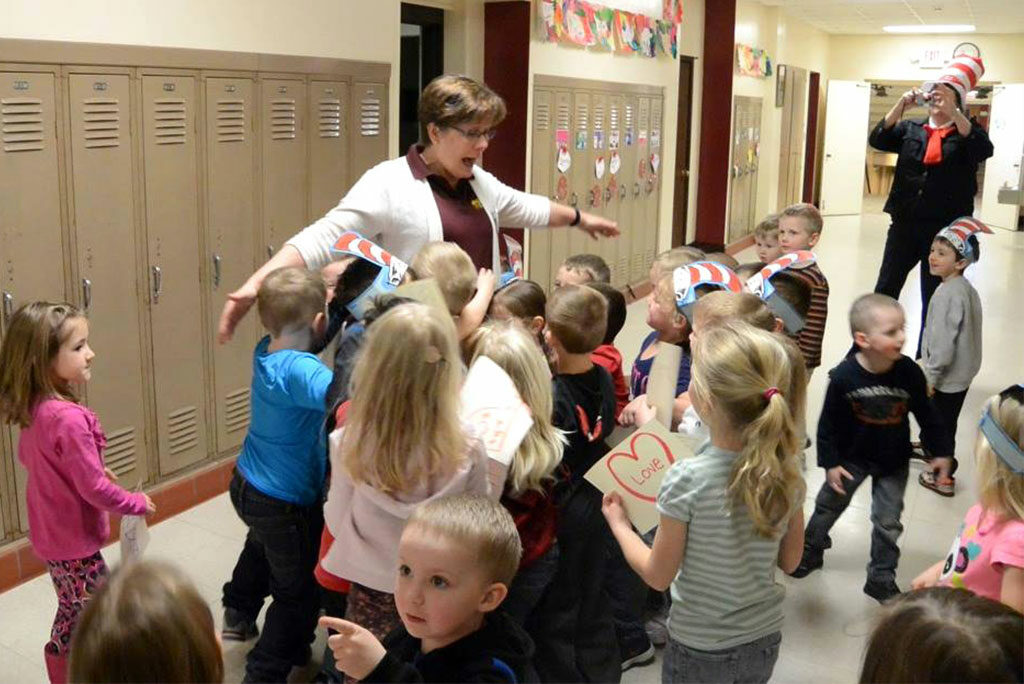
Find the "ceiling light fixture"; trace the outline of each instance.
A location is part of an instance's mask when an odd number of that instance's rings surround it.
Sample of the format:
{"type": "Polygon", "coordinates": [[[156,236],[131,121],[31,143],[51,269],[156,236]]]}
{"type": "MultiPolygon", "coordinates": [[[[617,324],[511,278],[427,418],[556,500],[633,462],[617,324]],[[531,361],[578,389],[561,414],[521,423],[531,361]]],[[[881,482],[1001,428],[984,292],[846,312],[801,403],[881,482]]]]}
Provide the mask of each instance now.
{"type": "Polygon", "coordinates": [[[933,24],[916,24],[914,25],[892,25],[883,27],[883,31],[890,33],[963,33],[975,32],[976,28],[974,25],[962,24],[951,24],[947,25],[933,24]]]}

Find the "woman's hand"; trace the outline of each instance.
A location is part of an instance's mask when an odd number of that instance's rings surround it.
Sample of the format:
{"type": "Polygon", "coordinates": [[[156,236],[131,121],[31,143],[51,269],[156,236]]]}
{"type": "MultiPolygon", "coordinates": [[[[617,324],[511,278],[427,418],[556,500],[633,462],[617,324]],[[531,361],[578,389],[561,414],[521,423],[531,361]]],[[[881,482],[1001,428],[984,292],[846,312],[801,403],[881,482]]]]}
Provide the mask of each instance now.
{"type": "Polygon", "coordinates": [[[577,227],[596,240],[599,236],[608,237],[617,237],[620,233],[616,222],[597,215],[581,212],[581,217],[580,222],[577,227]]]}
{"type": "Polygon", "coordinates": [[[617,492],[613,491],[605,494],[602,501],[602,512],[612,530],[630,527],[630,523],[620,496],[617,492]]]}
{"type": "Polygon", "coordinates": [[[235,329],[238,324],[244,317],[255,302],[257,294],[257,288],[247,282],[237,290],[228,294],[228,300],[223,307],[218,327],[218,343],[223,344],[231,340],[235,329]]]}
{"type": "Polygon", "coordinates": [[[386,650],[377,638],[368,630],[357,624],[338,618],[325,617],[320,617],[319,624],[323,627],[334,630],[338,633],[328,637],[327,643],[333,654],[338,669],[357,680],[363,679],[372,672],[386,655],[386,650]]]}

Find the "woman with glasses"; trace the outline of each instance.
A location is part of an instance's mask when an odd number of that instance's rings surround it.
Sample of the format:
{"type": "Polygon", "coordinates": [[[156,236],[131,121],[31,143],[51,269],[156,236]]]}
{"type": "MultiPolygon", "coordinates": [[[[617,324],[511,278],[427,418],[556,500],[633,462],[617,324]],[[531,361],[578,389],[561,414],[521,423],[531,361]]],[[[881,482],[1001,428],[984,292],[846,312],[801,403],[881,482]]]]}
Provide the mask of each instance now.
{"type": "Polygon", "coordinates": [[[365,173],[332,211],[294,236],[237,290],[229,295],[219,325],[219,341],[226,342],[254,302],[258,288],[266,274],[279,267],[296,265],[318,270],[332,260],[330,248],[344,231],[356,231],[408,263],[421,247],[431,241],[454,241],[468,253],[477,267],[499,272],[501,249],[498,234],[499,227],[576,227],[593,236],[615,237],[619,232],[615,222],[510,187],[476,165],[506,114],[505,101],[484,84],[464,76],[446,75],[434,79],[422,92],[419,102],[419,118],[426,140],[411,147],[405,156],[383,162],[365,173]]]}

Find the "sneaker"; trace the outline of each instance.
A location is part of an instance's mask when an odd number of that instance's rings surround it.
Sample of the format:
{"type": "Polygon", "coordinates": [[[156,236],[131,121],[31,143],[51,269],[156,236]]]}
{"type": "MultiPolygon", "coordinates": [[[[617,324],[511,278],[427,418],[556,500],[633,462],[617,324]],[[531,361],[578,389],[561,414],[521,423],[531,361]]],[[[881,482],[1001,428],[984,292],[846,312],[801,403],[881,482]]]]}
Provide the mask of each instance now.
{"type": "Polygon", "coordinates": [[[823,553],[818,551],[813,551],[805,547],[800,563],[796,569],[789,576],[797,578],[802,578],[810,574],[810,573],[823,567],[823,553]]]}
{"type": "Polygon", "coordinates": [[[246,641],[259,635],[259,632],[254,621],[248,620],[237,610],[226,606],[224,613],[224,617],[221,635],[222,639],[226,641],[246,641]]]}
{"type": "Polygon", "coordinates": [[[637,640],[637,643],[632,645],[619,645],[622,652],[622,657],[621,670],[624,672],[633,667],[647,665],[653,662],[655,658],[655,649],[648,637],[645,634],[641,640],[637,640]]]}
{"type": "Polygon", "coordinates": [[[953,497],[955,493],[955,478],[951,477],[947,477],[944,479],[938,479],[935,473],[931,471],[924,471],[919,474],[918,480],[920,485],[944,497],[953,497]]]}
{"type": "Polygon", "coordinates": [[[879,581],[868,579],[863,588],[864,593],[878,601],[879,603],[883,603],[902,593],[897,584],[892,580],[879,581]]]}
{"type": "Polygon", "coordinates": [[[666,646],[668,642],[669,638],[665,617],[659,616],[647,621],[644,626],[648,637],[653,646],[660,648],[666,646]]]}

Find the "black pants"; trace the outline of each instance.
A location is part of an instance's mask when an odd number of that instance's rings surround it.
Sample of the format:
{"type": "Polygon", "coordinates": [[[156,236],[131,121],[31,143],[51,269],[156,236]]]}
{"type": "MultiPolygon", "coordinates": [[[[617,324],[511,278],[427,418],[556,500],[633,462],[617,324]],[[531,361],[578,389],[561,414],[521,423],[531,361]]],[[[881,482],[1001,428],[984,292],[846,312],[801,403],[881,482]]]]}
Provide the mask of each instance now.
{"type": "Polygon", "coordinates": [[[923,336],[929,301],[942,279],[929,274],[928,259],[931,244],[935,236],[949,222],[894,220],[887,233],[882,262],[873,292],[885,294],[898,299],[909,273],[915,266],[920,265],[920,271],[922,306],[920,334],[915,358],[920,358],[920,341],[923,336]]]}
{"type": "Polygon", "coordinates": [[[644,626],[644,611],[647,600],[648,588],[645,583],[628,564],[617,541],[612,535],[608,535],[608,555],[605,579],[605,589],[611,602],[616,635],[623,660],[646,650],[650,645],[644,626]]]}
{"type": "Polygon", "coordinates": [[[240,612],[249,619],[255,620],[267,595],[272,597],[259,640],[247,656],[245,682],[284,682],[293,664],[313,640],[320,602],[319,589],[313,574],[318,555],[319,542],[323,525],[322,508],[318,505],[303,507],[268,496],[255,489],[236,471],[230,485],[230,498],[237,513],[249,528],[245,543],[230,580],[223,588],[223,604],[240,612]]]}
{"type": "Polygon", "coordinates": [[[936,390],[930,399],[932,408],[939,417],[941,422],[947,431],[954,446],[953,463],[950,474],[954,474],[959,464],[955,456],[955,445],[958,420],[968,390],[950,393],[941,392],[936,390]]]}

